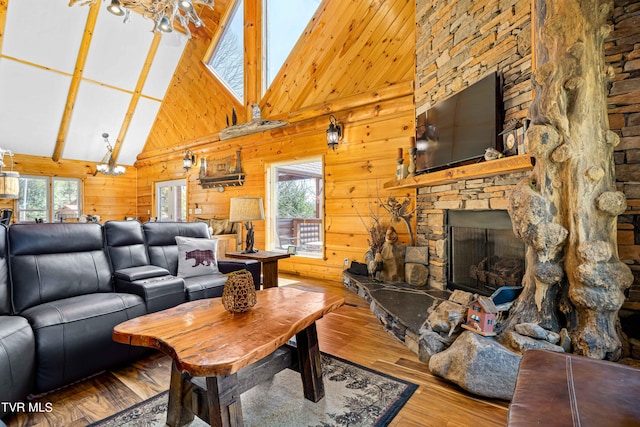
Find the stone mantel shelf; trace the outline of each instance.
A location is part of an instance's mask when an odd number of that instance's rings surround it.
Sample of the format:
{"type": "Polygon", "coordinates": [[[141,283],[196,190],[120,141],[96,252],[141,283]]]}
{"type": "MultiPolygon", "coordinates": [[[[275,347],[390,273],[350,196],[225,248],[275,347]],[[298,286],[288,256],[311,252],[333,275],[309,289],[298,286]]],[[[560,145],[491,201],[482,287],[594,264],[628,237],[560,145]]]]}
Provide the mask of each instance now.
{"type": "Polygon", "coordinates": [[[485,161],[447,169],[425,174],[418,175],[400,180],[395,180],[384,183],[384,189],[392,190],[397,189],[426,187],[450,183],[461,180],[481,178],[515,172],[533,169],[533,160],[530,155],[525,154],[523,155],[512,156],[490,161],[485,161]]]}

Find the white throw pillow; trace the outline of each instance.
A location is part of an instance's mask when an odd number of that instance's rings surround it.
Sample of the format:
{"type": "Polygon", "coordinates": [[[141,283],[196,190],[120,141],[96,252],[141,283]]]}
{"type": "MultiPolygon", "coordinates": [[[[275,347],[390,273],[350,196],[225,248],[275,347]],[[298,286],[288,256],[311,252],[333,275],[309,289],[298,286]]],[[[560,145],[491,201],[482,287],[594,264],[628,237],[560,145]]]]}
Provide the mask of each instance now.
{"type": "Polygon", "coordinates": [[[185,278],[190,277],[210,274],[219,272],[217,262],[217,249],[218,239],[198,238],[193,238],[177,236],[175,237],[178,248],[178,269],[177,276],[185,278]]]}

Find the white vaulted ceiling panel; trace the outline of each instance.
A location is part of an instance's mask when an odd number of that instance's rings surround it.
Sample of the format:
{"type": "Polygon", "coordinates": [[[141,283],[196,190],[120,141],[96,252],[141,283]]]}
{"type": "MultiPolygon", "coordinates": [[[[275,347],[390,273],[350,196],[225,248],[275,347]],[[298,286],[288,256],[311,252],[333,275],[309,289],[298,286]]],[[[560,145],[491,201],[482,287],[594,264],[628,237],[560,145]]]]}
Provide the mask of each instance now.
{"type": "Polygon", "coordinates": [[[0,58],[0,147],[11,150],[15,153],[39,156],[51,156],[55,145],[71,80],[69,76],[24,64],[5,58],[0,58]]]}
{"type": "Polygon", "coordinates": [[[50,0],[19,0],[9,2],[6,23],[2,45],[2,54],[56,70],[73,73],[84,30],[89,7],[68,7],[68,1],[50,0]]]}
{"type": "Polygon", "coordinates": [[[83,78],[131,91],[134,90],[147,55],[153,38],[153,22],[135,13],[131,13],[129,22],[123,25],[123,18],[111,14],[102,8],[99,14],[84,70],[83,78]]]}
{"type": "Polygon", "coordinates": [[[110,133],[109,142],[114,145],[121,127],[131,99],[131,94],[121,91],[111,89],[94,83],[82,82],[80,86],[63,154],[64,158],[80,160],[101,161],[106,151],[106,147],[101,136],[103,132],[110,133]]]}
{"type": "Polygon", "coordinates": [[[187,36],[176,31],[163,35],[143,89],[143,94],[158,99],[162,100],[170,83],[185,46],[188,40],[187,36]]]}
{"type": "Polygon", "coordinates": [[[118,164],[133,165],[135,162],[138,154],[142,151],[160,106],[160,102],[155,101],[144,98],[140,98],[136,109],[121,148],[117,161],[118,164]]]}

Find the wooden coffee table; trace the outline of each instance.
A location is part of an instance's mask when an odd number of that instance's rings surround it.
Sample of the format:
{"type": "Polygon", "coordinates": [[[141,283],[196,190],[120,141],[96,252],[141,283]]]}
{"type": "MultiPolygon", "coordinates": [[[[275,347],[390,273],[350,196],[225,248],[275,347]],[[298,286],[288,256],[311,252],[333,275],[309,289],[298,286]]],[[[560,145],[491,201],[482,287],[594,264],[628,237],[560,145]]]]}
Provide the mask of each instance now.
{"type": "Polygon", "coordinates": [[[289,258],[291,254],[279,252],[261,251],[252,253],[234,252],[227,252],[226,256],[230,258],[247,259],[260,261],[262,265],[262,278],[263,282],[262,285],[264,289],[278,286],[278,259],[289,258]]]}
{"type": "Polygon", "coordinates": [[[288,367],[298,367],[301,374],[305,399],[316,402],[324,396],[319,348],[315,321],[344,304],[344,298],[334,294],[308,292],[290,288],[272,288],[257,292],[257,304],[248,312],[237,314],[226,312],[220,298],[192,301],[169,309],[132,319],[116,326],[112,337],[116,342],[158,349],[171,356],[173,360],[168,404],[167,425],[174,427],[184,425],[193,420],[194,414],[214,426],[243,426],[240,394],[288,367]],[[285,345],[295,334],[296,349],[285,345]]]}

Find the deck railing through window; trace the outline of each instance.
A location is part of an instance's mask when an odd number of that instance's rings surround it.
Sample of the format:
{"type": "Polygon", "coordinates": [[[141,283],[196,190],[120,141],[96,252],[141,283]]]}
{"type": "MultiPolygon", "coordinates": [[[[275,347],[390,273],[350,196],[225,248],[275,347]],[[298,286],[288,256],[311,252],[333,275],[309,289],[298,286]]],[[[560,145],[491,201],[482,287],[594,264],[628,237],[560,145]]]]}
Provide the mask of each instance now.
{"type": "Polygon", "coordinates": [[[286,249],[290,246],[294,246],[299,250],[305,252],[321,252],[322,248],[322,235],[321,231],[322,223],[322,219],[284,218],[277,218],[277,232],[278,240],[277,244],[279,248],[286,249]]]}

